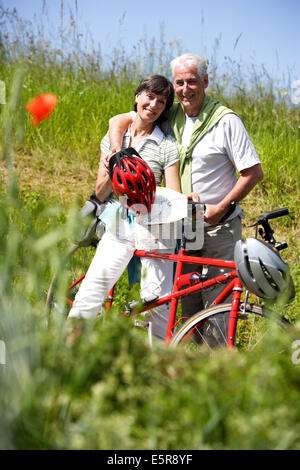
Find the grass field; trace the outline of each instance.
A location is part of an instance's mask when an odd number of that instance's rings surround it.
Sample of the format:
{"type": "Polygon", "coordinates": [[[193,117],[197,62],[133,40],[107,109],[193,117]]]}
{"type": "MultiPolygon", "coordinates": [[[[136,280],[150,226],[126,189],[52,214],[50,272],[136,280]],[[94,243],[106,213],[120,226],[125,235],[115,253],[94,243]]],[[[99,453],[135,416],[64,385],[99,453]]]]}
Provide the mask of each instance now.
{"type": "MultiPolygon", "coordinates": [[[[299,365],[297,346],[290,337],[280,336],[274,330],[260,349],[250,354],[246,351],[217,354],[200,360],[191,354],[156,346],[150,351],[144,334],[132,328],[114,311],[110,317],[84,324],[82,336],[68,342],[70,328],[60,316],[47,325],[45,311],[45,297],[52,274],[60,267],[62,286],[64,281],[63,257],[76,228],[78,210],[93,190],[98,167],[100,142],[107,130],[108,119],[115,114],[132,109],[134,91],[143,70],[166,73],[169,57],[178,53],[173,44],[157,51],[154,59],[147,48],[129,62],[123,59],[104,70],[97,54],[81,54],[77,48],[67,57],[31,33],[24,25],[22,36],[17,27],[13,45],[3,34],[0,38],[0,80],[6,84],[6,104],[1,104],[0,219],[0,338],[6,345],[6,365],[0,365],[1,408],[0,449],[300,449],[299,365]],[[59,102],[51,118],[32,128],[24,105],[40,92],[56,93],[59,102]],[[147,67],[140,67],[141,54],[147,67]],[[280,345],[281,355],[275,353],[280,345]]],[[[254,233],[249,227],[261,212],[288,206],[291,215],[273,223],[279,241],[287,240],[290,248],[282,254],[290,266],[298,294],[286,312],[298,330],[300,273],[299,266],[299,191],[300,109],[290,105],[287,96],[288,84],[281,89],[261,70],[249,79],[246,72],[243,78],[232,64],[226,78],[212,74],[208,92],[232,108],[242,117],[262,161],[265,178],[245,200],[243,206],[246,216],[244,223],[244,236],[254,233]]],[[[118,308],[126,301],[129,289],[124,275],[118,294],[118,308]]],[[[6,13],[7,18],[20,25],[21,20],[6,13]]]]}

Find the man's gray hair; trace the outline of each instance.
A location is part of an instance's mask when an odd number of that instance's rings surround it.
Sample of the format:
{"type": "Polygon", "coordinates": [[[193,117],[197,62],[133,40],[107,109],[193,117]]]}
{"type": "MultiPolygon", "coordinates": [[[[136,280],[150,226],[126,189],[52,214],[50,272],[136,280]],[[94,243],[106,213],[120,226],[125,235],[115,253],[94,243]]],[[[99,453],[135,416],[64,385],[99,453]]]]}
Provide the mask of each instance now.
{"type": "Polygon", "coordinates": [[[196,66],[198,74],[200,77],[202,81],[207,73],[207,71],[208,61],[201,56],[196,54],[188,53],[187,53],[173,59],[170,64],[173,78],[174,76],[174,71],[176,66],[179,65],[196,66]]]}

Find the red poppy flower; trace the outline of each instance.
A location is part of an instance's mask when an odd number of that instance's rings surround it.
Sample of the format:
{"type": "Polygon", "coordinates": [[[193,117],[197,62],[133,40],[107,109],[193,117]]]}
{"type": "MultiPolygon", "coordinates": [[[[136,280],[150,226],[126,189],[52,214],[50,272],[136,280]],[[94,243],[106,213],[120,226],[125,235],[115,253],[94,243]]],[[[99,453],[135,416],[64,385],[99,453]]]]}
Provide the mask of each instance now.
{"type": "Polygon", "coordinates": [[[42,120],[46,119],[50,116],[54,109],[56,105],[58,100],[56,95],[52,94],[40,94],[27,104],[26,107],[27,111],[33,116],[31,123],[33,126],[37,126],[42,120]]]}

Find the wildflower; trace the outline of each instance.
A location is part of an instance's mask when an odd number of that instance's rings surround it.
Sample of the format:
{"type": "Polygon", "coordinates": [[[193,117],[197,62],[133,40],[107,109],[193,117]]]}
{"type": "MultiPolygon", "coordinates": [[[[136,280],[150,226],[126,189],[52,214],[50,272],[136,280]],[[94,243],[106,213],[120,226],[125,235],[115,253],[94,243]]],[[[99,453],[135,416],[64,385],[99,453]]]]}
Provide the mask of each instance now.
{"type": "Polygon", "coordinates": [[[51,114],[56,106],[58,100],[56,95],[52,94],[41,94],[36,96],[33,100],[26,104],[26,108],[29,113],[33,116],[31,123],[33,126],[37,126],[41,121],[47,119],[51,114]]]}
{"type": "Polygon", "coordinates": [[[158,68],[158,70],[162,70],[163,69],[163,65],[159,65],[158,68]]]}

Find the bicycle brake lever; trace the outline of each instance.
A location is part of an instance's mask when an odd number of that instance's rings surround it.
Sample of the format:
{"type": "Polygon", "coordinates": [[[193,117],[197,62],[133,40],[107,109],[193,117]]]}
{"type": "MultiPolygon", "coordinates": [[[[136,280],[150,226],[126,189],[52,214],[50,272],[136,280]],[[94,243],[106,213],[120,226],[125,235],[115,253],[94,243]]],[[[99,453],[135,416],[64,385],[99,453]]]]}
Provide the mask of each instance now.
{"type": "Polygon", "coordinates": [[[196,206],[201,206],[199,205],[203,206],[203,210],[204,214],[206,210],[206,205],[204,203],[196,201],[191,200],[193,199],[189,199],[187,200],[188,204],[188,205],[192,205],[192,215],[195,215],[196,213],[196,206]]]}
{"type": "MultiPolygon", "coordinates": [[[[230,204],[229,210],[227,212],[221,219],[219,222],[220,223],[221,223],[227,220],[229,216],[233,213],[236,207],[236,205],[235,201],[232,201],[230,204]]],[[[203,206],[204,214],[206,210],[206,205],[200,202],[193,201],[190,199],[188,199],[188,204],[194,204],[192,205],[202,204],[203,206]]]]}

